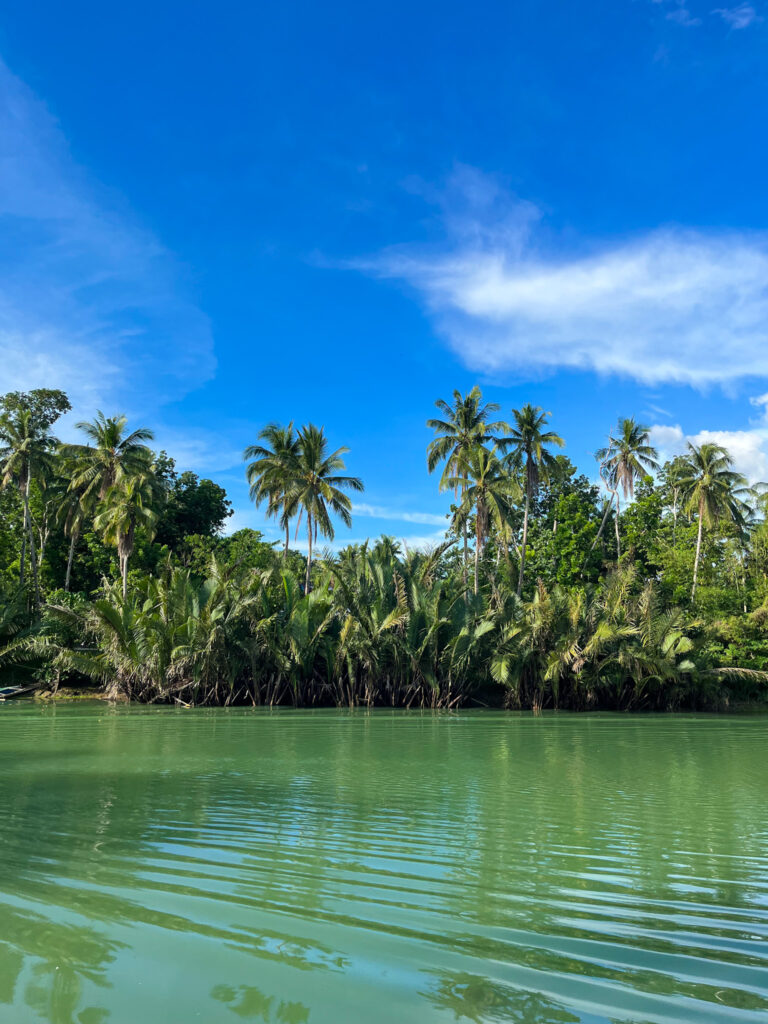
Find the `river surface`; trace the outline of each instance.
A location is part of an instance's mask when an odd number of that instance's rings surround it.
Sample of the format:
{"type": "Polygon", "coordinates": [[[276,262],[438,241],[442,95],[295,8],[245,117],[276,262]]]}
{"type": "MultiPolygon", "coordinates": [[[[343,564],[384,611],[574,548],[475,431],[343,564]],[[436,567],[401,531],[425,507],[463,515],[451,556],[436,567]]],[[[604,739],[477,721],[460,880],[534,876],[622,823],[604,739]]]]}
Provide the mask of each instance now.
{"type": "Polygon", "coordinates": [[[0,1021],[4,1024],[190,1024],[238,1024],[360,1024],[453,1022],[551,1024],[768,1021],[768,718],[683,716],[368,713],[122,708],[85,704],[40,708],[22,701],[0,707],[0,1021]]]}

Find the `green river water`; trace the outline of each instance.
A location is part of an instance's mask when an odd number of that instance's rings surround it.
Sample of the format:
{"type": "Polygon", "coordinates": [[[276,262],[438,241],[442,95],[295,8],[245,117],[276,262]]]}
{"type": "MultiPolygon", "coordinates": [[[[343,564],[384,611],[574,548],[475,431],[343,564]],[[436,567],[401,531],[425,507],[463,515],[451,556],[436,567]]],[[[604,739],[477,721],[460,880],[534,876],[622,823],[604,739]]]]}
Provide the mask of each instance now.
{"type": "Polygon", "coordinates": [[[768,1021],[768,717],[657,716],[371,713],[115,708],[93,703],[40,707],[22,701],[0,707],[0,1023],[5,1024],[185,1024],[189,1022],[285,1024],[503,1022],[558,1024],[768,1021]]]}

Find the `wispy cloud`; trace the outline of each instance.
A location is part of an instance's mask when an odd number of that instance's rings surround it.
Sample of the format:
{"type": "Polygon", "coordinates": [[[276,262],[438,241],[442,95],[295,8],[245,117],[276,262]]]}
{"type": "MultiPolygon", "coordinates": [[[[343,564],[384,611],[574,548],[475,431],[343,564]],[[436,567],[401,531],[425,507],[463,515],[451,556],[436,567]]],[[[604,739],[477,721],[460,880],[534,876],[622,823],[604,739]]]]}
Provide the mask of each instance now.
{"type": "Polygon", "coordinates": [[[768,238],[765,234],[664,228],[616,244],[586,240],[576,251],[557,245],[543,224],[541,211],[531,204],[515,200],[496,179],[471,168],[459,167],[440,196],[446,241],[436,249],[396,246],[354,266],[377,276],[404,280],[418,292],[441,334],[470,368],[490,373],[510,370],[529,374],[572,368],[626,376],[646,383],[677,382],[698,386],[725,384],[750,376],[768,376],[768,238]]]}
{"type": "Polygon", "coordinates": [[[692,15],[683,2],[683,0],[678,0],[678,5],[671,11],[666,14],[666,18],[684,27],[696,27],[701,25],[701,19],[692,15]]]}
{"type": "Polygon", "coordinates": [[[353,503],[353,515],[398,521],[424,525],[446,526],[447,522],[445,516],[430,513],[407,511],[402,511],[381,506],[377,506],[363,503],[353,503]]]}
{"type": "Polygon", "coordinates": [[[746,28],[756,22],[764,20],[759,15],[755,7],[748,3],[743,3],[731,8],[717,8],[711,12],[718,15],[734,29],[737,30],[746,28]]]}
{"type": "Polygon", "coordinates": [[[184,268],[136,218],[124,201],[90,178],[73,160],[60,127],[41,101],[0,61],[0,220],[4,242],[0,254],[0,391],[55,385],[67,390],[81,413],[122,401],[120,396],[138,395],[145,410],[177,397],[211,377],[215,365],[209,321],[187,294],[184,268]]]}

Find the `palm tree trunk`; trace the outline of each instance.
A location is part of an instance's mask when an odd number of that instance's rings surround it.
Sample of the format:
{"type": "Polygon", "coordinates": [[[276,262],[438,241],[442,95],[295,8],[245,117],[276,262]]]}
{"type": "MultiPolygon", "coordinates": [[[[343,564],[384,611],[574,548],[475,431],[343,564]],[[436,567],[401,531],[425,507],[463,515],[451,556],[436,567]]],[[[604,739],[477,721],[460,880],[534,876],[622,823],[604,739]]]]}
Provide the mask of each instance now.
{"type": "Polygon", "coordinates": [[[607,521],[608,516],[612,507],[612,501],[606,502],[604,514],[597,534],[590,548],[589,554],[593,551],[600,539],[607,521]]]}
{"type": "Polygon", "coordinates": [[[474,561],[474,592],[476,596],[478,593],[479,571],[480,544],[480,510],[478,509],[476,516],[476,535],[474,561]]]}
{"type": "Polygon", "coordinates": [[[676,488],[673,491],[674,498],[673,499],[673,549],[676,545],[676,529],[678,514],[678,510],[677,499],[678,493],[676,488]]]}
{"type": "Polygon", "coordinates": [[[30,564],[32,570],[35,606],[39,611],[40,601],[39,584],[35,542],[30,509],[29,500],[30,476],[27,477],[24,493],[24,513],[25,525],[29,541],[30,559],[30,564]]]}
{"type": "Polygon", "coordinates": [[[615,525],[615,531],[617,547],[617,565],[620,560],[621,555],[619,523],[620,511],[620,501],[618,491],[616,491],[615,495],[617,510],[615,525]]]}
{"type": "Polygon", "coordinates": [[[22,542],[20,558],[20,562],[19,583],[22,587],[24,583],[25,571],[26,547],[26,532],[22,528],[22,542]]]}
{"type": "Polygon", "coordinates": [[[127,596],[127,584],[128,562],[128,556],[121,556],[122,596],[124,600],[127,596]]]}
{"type": "MultiPolygon", "coordinates": [[[[467,574],[468,552],[468,539],[467,522],[465,517],[462,524],[463,544],[463,583],[465,599],[466,600],[467,587],[468,583],[467,574]]],[[[466,487],[462,486],[461,493],[462,505],[464,502],[466,487]]]]}
{"type": "Polygon", "coordinates": [[[64,588],[65,592],[69,592],[71,579],[71,574],[73,563],[75,549],[79,536],[79,528],[73,528],[71,536],[65,580],[64,588]]]}
{"type": "Polygon", "coordinates": [[[692,603],[694,600],[697,586],[699,562],[700,558],[703,527],[703,517],[701,503],[700,501],[699,508],[699,518],[697,536],[697,541],[694,566],[691,597],[692,603]]]}
{"type": "Polygon", "coordinates": [[[307,517],[308,531],[308,555],[305,580],[305,595],[308,595],[310,591],[311,571],[312,559],[312,542],[313,538],[312,519],[312,515],[308,513],[307,517]]]}
{"type": "Polygon", "coordinates": [[[527,538],[529,514],[531,492],[530,481],[526,488],[526,495],[524,515],[523,533],[520,560],[520,566],[517,590],[517,597],[521,596],[524,577],[526,554],[527,538]]]}
{"type": "Polygon", "coordinates": [[[286,520],[285,531],[285,541],[283,557],[286,559],[288,555],[289,545],[289,524],[286,520]]]}

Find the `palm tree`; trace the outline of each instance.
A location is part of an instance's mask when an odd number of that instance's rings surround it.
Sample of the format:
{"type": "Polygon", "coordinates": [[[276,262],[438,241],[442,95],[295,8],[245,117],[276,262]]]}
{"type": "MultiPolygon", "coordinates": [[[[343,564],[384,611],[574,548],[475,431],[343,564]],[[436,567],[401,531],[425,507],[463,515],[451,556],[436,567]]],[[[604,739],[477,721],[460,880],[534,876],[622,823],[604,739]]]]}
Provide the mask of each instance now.
{"type": "Polygon", "coordinates": [[[684,498],[686,510],[689,514],[695,512],[698,517],[697,539],[691,595],[691,600],[695,599],[704,526],[709,528],[723,520],[732,520],[738,527],[745,524],[748,512],[744,499],[748,492],[748,485],[744,476],[732,470],[733,460],[729,453],[721,446],[713,443],[703,443],[699,447],[689,442],[677,483],[684,498]]]}
{"type": "Polygon", "coordinates": [[[75,551],[85,518],[93,506],[86,489],[73,487],[70,475],[70,484],[62,495],[58,510],[58,519],[63,528],[64,534],[70,541],[64,585],[64,590],[69,592],[75,551]]]}
{"type": "Polygon", "coordinates": [[[337,515],[347,527],[351,526],[351,501],[343,490],[362,492],[364,488],[360,478],[339,475],[339,471],[346,469],[342,456],[350,449],[341,447],[330,453],[324,428],[309,424],[299,430],[295,472],[289,490],[283,498],[283,514],[288,520],[298,513],[297,534],[301,524],[302,515],[307,515],[308,554],[305,583],[305,593],[309,593],[313,545],[319,534],[331,541],[336,535],[330,513],[337,515]]]}
{"type": "Polygon", "coordinates": [[[121,477],[108,490],[101,509],[94,519],[94,528],[103,535],[105,541],[117,547],[122,583],[122,595],[126,597],[128,564],[134,549],[136,529],[142,527],[151,540],[157,517],[153,507],[157,500],[158,484],[152,473],[121,477]]]}
{"type": "Polygon", "coordinates": [[[479,560],[490,532],[491,524],[495,525],[506,555],[505,527],[512,511],[512,503],[520,498],[521,492],[518,482],[506,469],[496,453],[496,449],[490,450],[477,443],[468,453],[464,460],[465,476],[448,478],[447,482],[449,486],[462,488],[464,495],[460,512],[465,523],[471,509],[475,510],[476,533],[474,563],[474,594],[478,593],[479,560]]]}
{"type": "Polygon", "coordinates": [[[90,443],[83,445],[63,445],[60,452],[65,458],[76,460],[76,467],[72,477],[72,487],[103,502],[108,492],[123,477],[147,474],[153,457],[152,452],[143,442],[154,439],[154,433],[148,428],[138,428],[129,434],[125,433],[127,418],[123,415],[106,418],[99,410],[94,420],[80,422],[75,425],[86,437],[90,443]]]}
{"type": "Polygon", "coordinates": [[[61,458],[60,475],[66,482],[66,488],[60,497],[57,515],[65,535],[70,541],[64,587],[65,591],[69,592],[75,550],[86,518],[93,510],[97,496],[83,477],[89,467],[90,461],[89,449],[82,446],[70,446],[69,455],[64,454],[68,449],[62,445],[59,451],[61,458]]]}
{"type": "Polygon", "coordinates": [[[290,516],[286,514],[286,497],[295,482],[300,445],[298,437],[291,422],[286,428],[272,422],[259,432],[258,439],[266,443],[247,446],[243,455],[244,460],[253,459],[246,468],[246,475],[250,488],[250,496],[257,507],[266,501],[268,516],[280,516],[280,523],[285,532],[284,558],[288,553],[290,534],[290,516]]]}
{"type": "Polygon", "coordinates": [[[512,447],[508,459],[510,466],[523,470],[525,481],[525,501],[519,575],[518,579],[517,594],[521,595],[524,577],[528,528],[531,502],[538,491],[539,484],[548,480],[558,465],[555,458],[546,448],[552,445],[562,448],[565,442],[557,433],[544,429],[551,414],[527,403],[520,410],[512,409],[514,419],[509,438],[501,440],[501,448],[512,447]]]}
{"type": "Polygon", "coordinates": [[[28,541],[34,588],[35,604],[39,609],[40,599],[36,546],[30,509],[30,486],[33,478],[40,478],[52,468],[52,452],[57,442],[49,432],[48,427],[35,419],[31,411],[22,409],[0,416],[0,486],[4,488],[12,483],[18,488],[23,504],[24,526],[20,564],[20,582],[24,579],[25,548],[28,541]]]}
{"type": "MultiPolygon", "coordinates": [[[[491,435],[507,433],[508,427],[503,421],[489,422],[489,416],[500,408],[497,403],[482,403],[482,391],[476,386],[465,396],[455,389],[453,393],[453,405],[440,398],[435,404],[445,418],[428,419],[426,424],[436,435],[427,447],[427,459],[428,471],[432,474],[440,462],[445,462],[439,489],[444,490],[450,487],[449,480],[457,481],[453,493],[461,492],[462,503],[466,489],[466,464],[470,451],[478,444],[487,439],[496,442],[498,438],[491,435]]],[[[463,576],[465,590],[467,585],[468,540],[466,519],[462,519],[463,547],[463,576]]]]}
{"type": "MultiPolygon", "coordinates": [[[[610,433],[608,446],[599,450],[595,455],[601,466],[601,474],[616,503],[617,511],[615,525],[617,548],[617,559],[620,558],[620,545],[619,524],[620,508],[619,489],[623,492],[625,500],[633,499],[635,484],[645,476],[659,468],[657,460],[658,451],[649,444],[650,432],[648,427],[637,423],[634,417],[619,419],[615,433],[610,433]]],[[[605,515],[601,527],[598,540],[607,516],[605,515]]]]}

